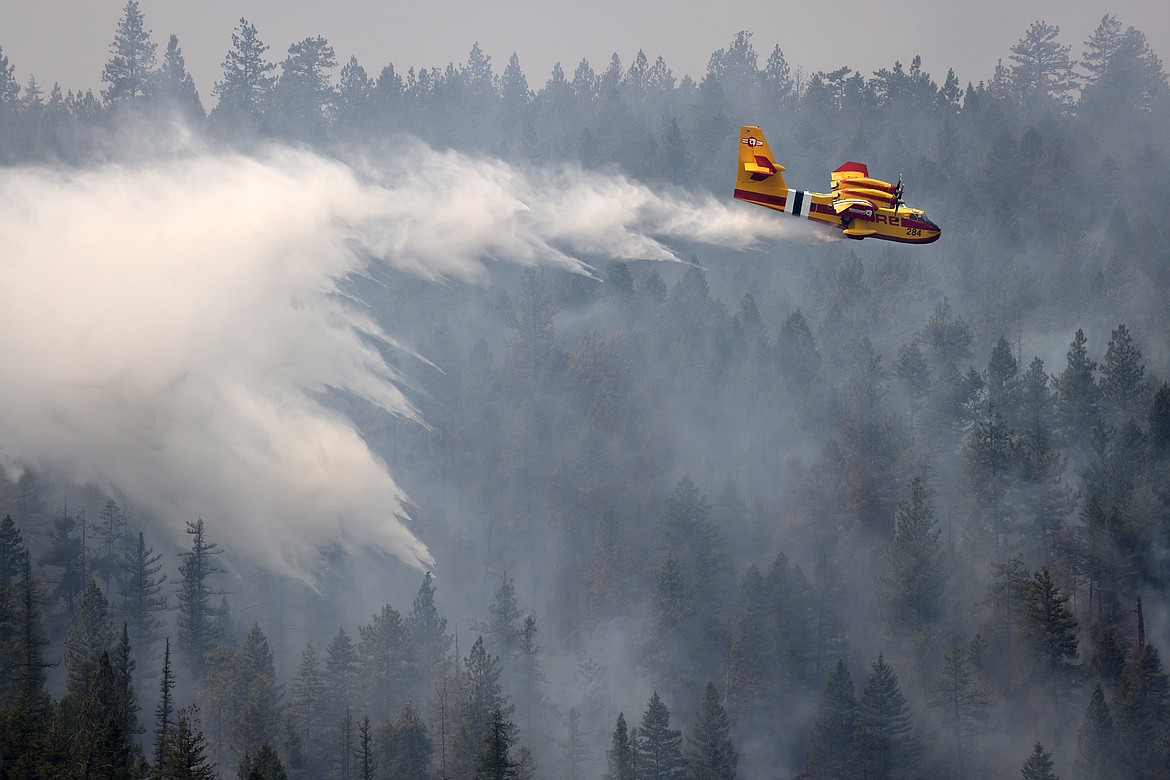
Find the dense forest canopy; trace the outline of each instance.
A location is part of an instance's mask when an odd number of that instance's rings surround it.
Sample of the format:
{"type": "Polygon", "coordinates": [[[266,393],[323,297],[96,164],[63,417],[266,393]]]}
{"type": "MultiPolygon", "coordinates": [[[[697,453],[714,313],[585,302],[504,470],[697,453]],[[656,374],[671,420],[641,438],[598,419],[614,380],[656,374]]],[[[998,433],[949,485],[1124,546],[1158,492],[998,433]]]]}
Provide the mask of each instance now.
{"type": "MultiPolygon", "coordinates": [[[[862,159],[876,175],[903,173],[910,202],[927,207],[944,232],[930,248],[813,239],[735,243],[656,222],[634,256],[604,228],[577,246],[553,230],[542,254],[512,259],[497,239],[464,278],[434,259],[329,268],[329,300],[358,301],[372,330],[347,346],[380,381],[358,390],[304,373],[294,350],[275,369],[305,383],[393,478],[376,499],[404,509],[409,535],[354,539],[342,500],[332,517],[303,518],[281,482],[268,493],[288,523],[260,529],[228,490],[222,515],[167,516],[139,503],[129,484],[75,484],[66,463],[28,462],[26,416],[1,390],[0,575],[0,774],[13,777],[660,778],[1162,777],[1170,755],[1170,681],[1159,657],[1170,641],[1170,228],[1160,209],[1132,196],[1170,178],[1170,93],[1162,63],[1141,32],[1108,14],[1074,46],[1056,25],[1035,21],[979,85],[927,72],[913,52],[875,72],[808,72],[740,31],[696,80],[645,54],[561,68],[531,83],[514,55],[501,69],[475,44],[464,64],[372,72],[316,35],[277,51],[243,18],[226,44],[222,79],[200,96],[174,34],[161,47],[135,0],[116,23],[99,95],[38,84],[0,51],[0,184],[10,215],[87,177],[155,169],[198,155],[222,157],[216,176],[252,171],[243,161],[325,160],[332,170],[429,177],[485,161],[499,184],[540,177],[589,178],[603,193],[629,186],[679,204],[730,198],[739,125],[762,125],[793,185],[821,189],[838,163],[862,159]],[[297,567],[225,543],[244,528],[273,548],[300,550],[297,567]],[[382,554],[411,535],[426,545],[426,572],[382,554]]],[[[233,279],[210,271],[182,282],[224,294],[199,316],[231,341],[233,279]]],[[[18,356],[36,310],[13,301],[1,315],[7,352],[18,356]]],[[[104,312],[149,310],[150,288],[111,291],[90,285],[104,312]]],[[[171,166],[188,190],[142,220],[177,209],[214,185],[171,166]]],[[[53,341],[68,361],[87,354],[101,334],[53,341]]],[[[325,264],[359,235],[308,245],[325,264]]],[[[358,492],[360,474],[295,495],[358,492]]],[[[0,265],[20,265],[22,245],[0,235],[0,265]]],[[[285,441],[257,443],[298,465],[329,458],[280,451],[285,441]]],[[[198,232],[239,236],[230,213],[198,232]]],[[[147,426],[107,434],[150,446],[147,426]]],[[[127,235],[100,257],[139,251],[127,235]]],[[[281,311],[316,305],[285,295],[281,311]]]]}

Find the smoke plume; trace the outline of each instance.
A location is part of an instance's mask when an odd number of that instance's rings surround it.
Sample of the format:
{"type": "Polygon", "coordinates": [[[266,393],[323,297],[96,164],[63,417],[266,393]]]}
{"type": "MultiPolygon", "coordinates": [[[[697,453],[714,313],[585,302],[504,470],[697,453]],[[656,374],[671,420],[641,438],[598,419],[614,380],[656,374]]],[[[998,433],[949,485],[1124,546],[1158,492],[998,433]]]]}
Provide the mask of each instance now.
{"type": "Polygon", "coordinates": [[[0,288],[6,292],[0,315],[0,462],[11,479],[27,468],[52,470],[74,481],[122,491],[182,536],[183,521],[205,517],[224,547],[286,574],[304,578],[319,544],[372,545],[415,565],[431,565],[430,552],[402,524],[405,496],[347,419],[321,400],[324,390],[342,388],[401,416],[416,414],[369,337],[388,338],[359,304],[338,293],[338,280],[364,272],[374,257],[425,278],[484,283],[487,259],[588,271],[576,255],[674,260],[664,241],[683,239],[743,246],[794,229],[772,215],[707,198],[665,195],[627,180],[568,168],[524,172],[507,165],[409,143],[391,160],[361,167],[284,147],[249,156],[191,152],[164,160],[75,170],[7,169],[0,178],[0,288]]]}

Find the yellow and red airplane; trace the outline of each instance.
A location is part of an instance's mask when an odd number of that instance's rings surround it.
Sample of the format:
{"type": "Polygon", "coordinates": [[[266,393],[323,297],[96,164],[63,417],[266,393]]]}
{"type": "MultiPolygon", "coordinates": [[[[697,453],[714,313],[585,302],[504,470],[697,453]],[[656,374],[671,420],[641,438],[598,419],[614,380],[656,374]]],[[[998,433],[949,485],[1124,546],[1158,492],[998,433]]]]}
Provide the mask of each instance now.
{"type": "Polygon", "coordinates": [[[788,189],[782,174],[785,168],[777,163],[761,130],[756,126],[742,126],[740,134],[737,180],[733,197],[840,229],[846,237],[859,240],[868,237],[905,243],[924,244],[938,240],[942,231],[922,210],[903,205],[901,178],[896,185],[869,177],[867,165],[848,161],[831,173],[830,193],[820,193],[788,189]]]}

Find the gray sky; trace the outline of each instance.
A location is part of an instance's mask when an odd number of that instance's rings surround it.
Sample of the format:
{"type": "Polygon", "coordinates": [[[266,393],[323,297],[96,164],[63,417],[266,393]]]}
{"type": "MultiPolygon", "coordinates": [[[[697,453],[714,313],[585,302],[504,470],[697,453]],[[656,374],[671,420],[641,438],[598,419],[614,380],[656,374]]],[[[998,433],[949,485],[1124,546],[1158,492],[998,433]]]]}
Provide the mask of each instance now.
{"type": "MultiPolygon", "coordinates": [[[[1000,0],[894,3],[883,2],[811,4],[777,0],[740,0],[727,12],[723,4],[657,0],[578,0],[568,3],[545,0],[429,0],[404,4],[374,0],[334,0],[328,3],[287,0],[205,0],[201,2],[139,1],[160,53],[171,33],[176,33],[204,103],[211,108],[210,92],[240,16],[255,24],[274,62],[282,59],[290,43],[319,33],[329,40],[342,63],[353,53],[373,78],[389,62],[403,73],[411,66],[440,67],[465,60],[472,44],[478,41],[499,73],[514,50],[533,90],[542,87],[556,60],[570,73],[583,56],[600,72],[615,50],[627,65],[640,47],[652,59],[661,54],[677,76],[702,76],[710,53],[727,45],[738,30],[750,30],[762,61],[778,42],[792,65],[811,73],[848,65],[866,74],[921,53],[926,70],[940,83],[948,67],[954,67],[961,82],[985,80],[1035,18],[1061,26],[1063,40],[1079,57],[1083,42],[1105,13],[1115,13],[1123,24],[1141,28],[1160,57],[1170,61],[1170,10],[1158,0],[1000,0]]],[[[125,0],[0,0],[0,46],[15,66],[22,85],[32,73],[46,92],[55,81],[67,89],[101,88],[101,73],[125,0]]]]}

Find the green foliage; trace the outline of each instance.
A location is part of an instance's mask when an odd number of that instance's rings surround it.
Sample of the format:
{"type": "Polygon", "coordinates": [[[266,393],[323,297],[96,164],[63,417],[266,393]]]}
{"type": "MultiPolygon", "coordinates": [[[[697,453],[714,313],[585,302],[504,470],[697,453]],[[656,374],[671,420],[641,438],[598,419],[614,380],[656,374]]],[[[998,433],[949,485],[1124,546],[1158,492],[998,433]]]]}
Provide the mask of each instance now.
{"type": "Polygon", "coordinates": [[[687,735],[684,757],[688,771],[695,780],[733,780],[736,775],[738,756],[732,740],[730,722],[714,684],[708,681],[695,722],[687,735]]]}
{"type": "Polygon", "coordinates": [[[636,780],[636,772],[638,745],[635,731],[632,727],[628,727],[623,712],[619,712],[612,738],[610,747],[607,751],[608,768],[604,780],[636,780]]]}
{"type": "Polygon", "coordinates": [[[176,619],[177,631],[177,648],[187,667],[198,679],[206,670],[206,656],[222,638],[215,621],[223,612],[211,605],[211,597],[219,593],[212,588],[211,578],[222,570],[215,560],[221,553],[217,543],[207,541],[203,519],[199,518],[195,523],[187,521],[186,532],[191,538],[191,551],[181,554],[182,561],[179,567],[180,579],[177,592],[178,612],[176,619]]]}
{"type": "Polygon", "coordinates": [[[858,712],[858,703],[850,674],[843,660],[839,659],[823,685],[813,728],[807,747],[807,765],[833,776],[847,777],[855,770],[857,758],[856,747],[858,712]]]}
{"type": "Polygon", "coordinates": [[[857,749],[859,764],[864,777],[881,779],[913,777],[922,748],[913,730],[911,709],[899,685],[897,676],[880,655],[873,665],[858,706],[857,731],[857,749]]]}
{"type": "Polygon", "coordinates": [[[1117,743],[1113,720],[1100,683],[1096,683],[1077,736],[1077,753],[1075,763],[1078,777],[1087,780],[1105,780],[1116,776],[1117,768],[1117,743]]]}
{"type": "Polygon", "coordinates": [[[144,28],[144,19],[137,0],[128,0],[111,45],[111,58],[106,64],[101,80],[110,85],[101,92],[103,97],[109,105],[127,101],[137,101],[150,97],[153,71],[155,66],[157,45],[150,41],[150,31],[144,28]]]}
{"type": "Polygon", "coordinates": [[[670,729],[670,712],[655,691],[649,700],[637,733],[636,780],[681,780],[686,775],[685,762],[682,752],[682,734],[680,730],[670,729]]]}
{"type": "Polygon", "coordinates": [[[1033,750],[1025,762],[1021,770],[1021,780],[1060,780],[1053,770],[1054,765],[1051,754],[1044,750],[1042,744],[1038,741],[1033,745],[1033,750]]]}
{"type": "Polygon", "coordinates": [[[939,540],[940,530],[935,526],[933,506],[929,502],[921,478],[916,477],[908,484],[908,497],[900,504],[893,539],[886,557],[882,580],[884,603],[883,614],[889,635],[909,644],[920,644],[929,630],[937,624],[943,610],[947,573],[939,540]]]}
{"type": "Polygon", "coordinates": [[[387,776],[404,780],[426,780],[429,776],[434,748],[426,726],[409,700],[406,705],[392,722],[388,722],[382,729],[377,763],[387,776]]]}

